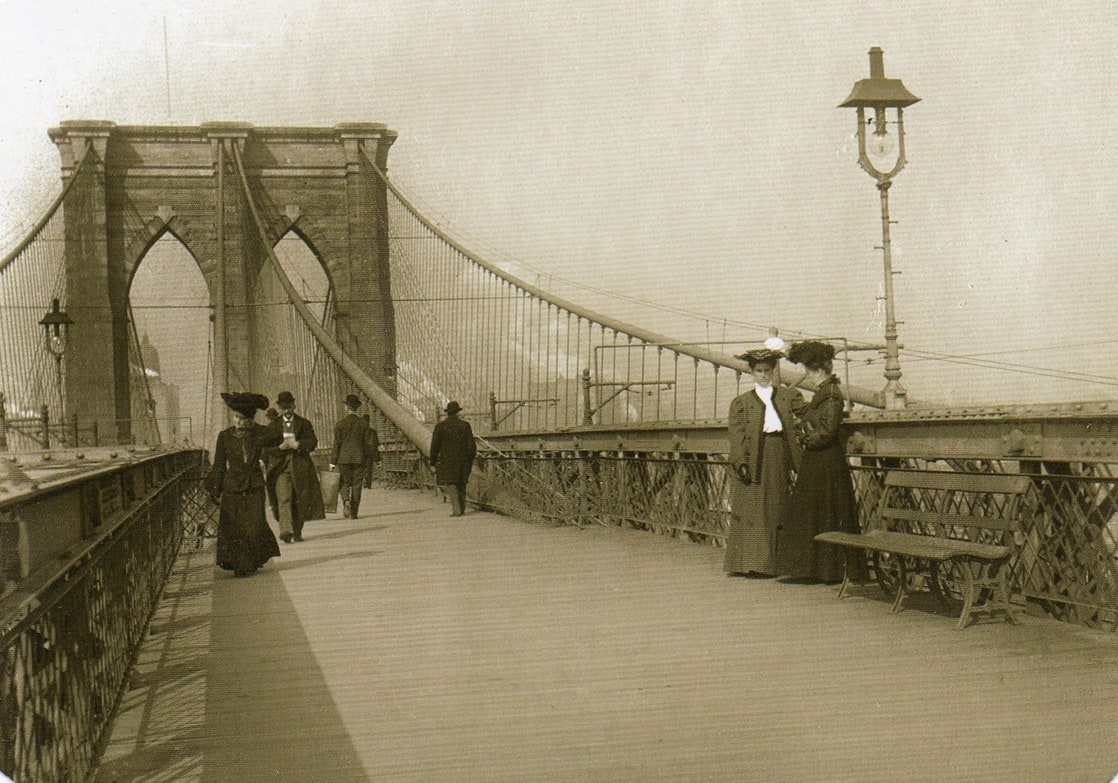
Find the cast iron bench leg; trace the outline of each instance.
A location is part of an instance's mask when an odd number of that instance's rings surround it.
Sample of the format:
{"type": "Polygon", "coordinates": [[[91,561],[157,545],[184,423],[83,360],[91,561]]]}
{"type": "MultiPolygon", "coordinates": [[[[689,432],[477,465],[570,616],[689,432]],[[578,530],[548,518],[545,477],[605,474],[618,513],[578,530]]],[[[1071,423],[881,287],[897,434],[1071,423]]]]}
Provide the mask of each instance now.
{"type": "Polygon", "coordinates": [[[844,566],[843,579],[841,583],[836,597],[840,599],[844,598],[848,586],[850,582],[849,575],[849,567],[850,547],[843,547],[844,557],[844,566]]]}
{"type": "Polygon", "coordinates": [[[898,578],[897,590],[892,607],[891,611],[895,613],[901,611],[907,583],[907,573],[906,558],[902,556],[897,556],[898,578]]]}
{"type": "Polygon", "coordinates": [[[960,630],[966,628],[973,605],[974,601],[976,587],[972,569],[969,563],[963,561],[964,565],[962,569],[964,576],[964,602],[957,627],[960,630]]]}

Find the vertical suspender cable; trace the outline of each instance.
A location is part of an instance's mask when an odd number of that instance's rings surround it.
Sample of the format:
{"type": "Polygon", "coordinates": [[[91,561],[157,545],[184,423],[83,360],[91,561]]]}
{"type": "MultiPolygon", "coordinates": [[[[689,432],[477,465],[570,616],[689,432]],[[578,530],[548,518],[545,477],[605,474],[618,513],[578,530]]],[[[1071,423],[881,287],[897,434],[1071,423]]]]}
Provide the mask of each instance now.
{"type": "Polygon", "coordinates": [[[300,297],[279,262],[271,245],[265,241],[266,235],[264,225],[250,191],[247,177],[236,145],[232,149],[235,166],[240,179],[248,209],[267,253],[266,258],[296,311],[318,341],[340,367],[381,411],[390,419],[422,454],[429,455],[431,430],[416,419],[372,379],[358,364],[348,357],[337,343],[320,324],[300,297]]]}
{"type": "MultiPolygon", "coordinates": [[[[214,380],[215,392],[227,391],[228,384],[226,322],[226,291],[225,282],[226,272],[225,239],[224,158],[225,140],[218,138],[217,143],[216,223],[217,257],[217,265],[214,289],[214,380]]],[[[215,401],[214,412],[215,425],[221,417],[222,406],[218,406],[215,401]]]]}

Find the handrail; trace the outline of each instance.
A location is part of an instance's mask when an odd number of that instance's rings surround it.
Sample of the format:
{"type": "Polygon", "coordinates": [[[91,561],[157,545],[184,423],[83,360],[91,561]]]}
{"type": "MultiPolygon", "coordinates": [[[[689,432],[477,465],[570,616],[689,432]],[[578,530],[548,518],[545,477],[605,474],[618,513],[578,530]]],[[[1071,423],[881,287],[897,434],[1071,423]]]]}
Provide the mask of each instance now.
{"type": "Polygon", "coordinates": [[[45,213],[36,223],[26,236],[0,262],[0,273],[4,270],[35,238],[53,216],[72,188],[88,157],[92,148],[92,143],[88,141],[71,176],[59,194],[45,213]]]}

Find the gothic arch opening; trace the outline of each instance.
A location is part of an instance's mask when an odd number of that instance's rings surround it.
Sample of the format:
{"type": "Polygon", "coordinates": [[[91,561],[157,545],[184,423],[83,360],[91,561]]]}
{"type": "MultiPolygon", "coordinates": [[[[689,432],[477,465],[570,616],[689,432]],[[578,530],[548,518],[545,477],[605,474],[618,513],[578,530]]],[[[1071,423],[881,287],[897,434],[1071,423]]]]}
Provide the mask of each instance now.
{"type": "MultiPolygon", "coordinates": [[[[273,401],[280,391],[289,390],[295,396],[299,410],[322,428],[336,416],[336,372],[333,364],[290,303],[286,293],[270,264],[264,263],[252,284],[249,295],[252,309],[251,349],[254,390],[264,394],[273,401]]],[[[288,231],[275,246],[275,253],[282,269],[317,320],[331,335],[334,331],[334,306],[333,287],[321,259],[312,247],[296,231],[288,231]]]]}
{"type": "Polygon", "coordinates": [[[134,273],[128,295],[134,327],[130,374],[133,418],[146,419],[143,424],[133,423],[133,438],[151,441],[156,434],[158,442],[205,445],[210,412],[212,355],[209,290],[194,256],[173,233],[165,232],[146,252],[134,273]]]}

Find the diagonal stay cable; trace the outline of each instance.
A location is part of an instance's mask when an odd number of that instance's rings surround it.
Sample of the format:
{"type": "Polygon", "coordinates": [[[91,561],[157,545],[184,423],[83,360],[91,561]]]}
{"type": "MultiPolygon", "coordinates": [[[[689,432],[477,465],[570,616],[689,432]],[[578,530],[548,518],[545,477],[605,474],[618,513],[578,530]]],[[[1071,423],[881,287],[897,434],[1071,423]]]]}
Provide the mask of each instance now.
{"type": "Polygon", "coordinates": [[[358,387],[426,457],[430,455],[431,430],[409,413],[378,384],[355,362],[343,350],[321,325],[301,298],[283,269],[267,236],[258,208],[253,198],[238,146],[234,143],[232,147],[233,157],[249,209],[263,246],[266,250],[268,262],[295,309],[320,344],[358,387]]]}

